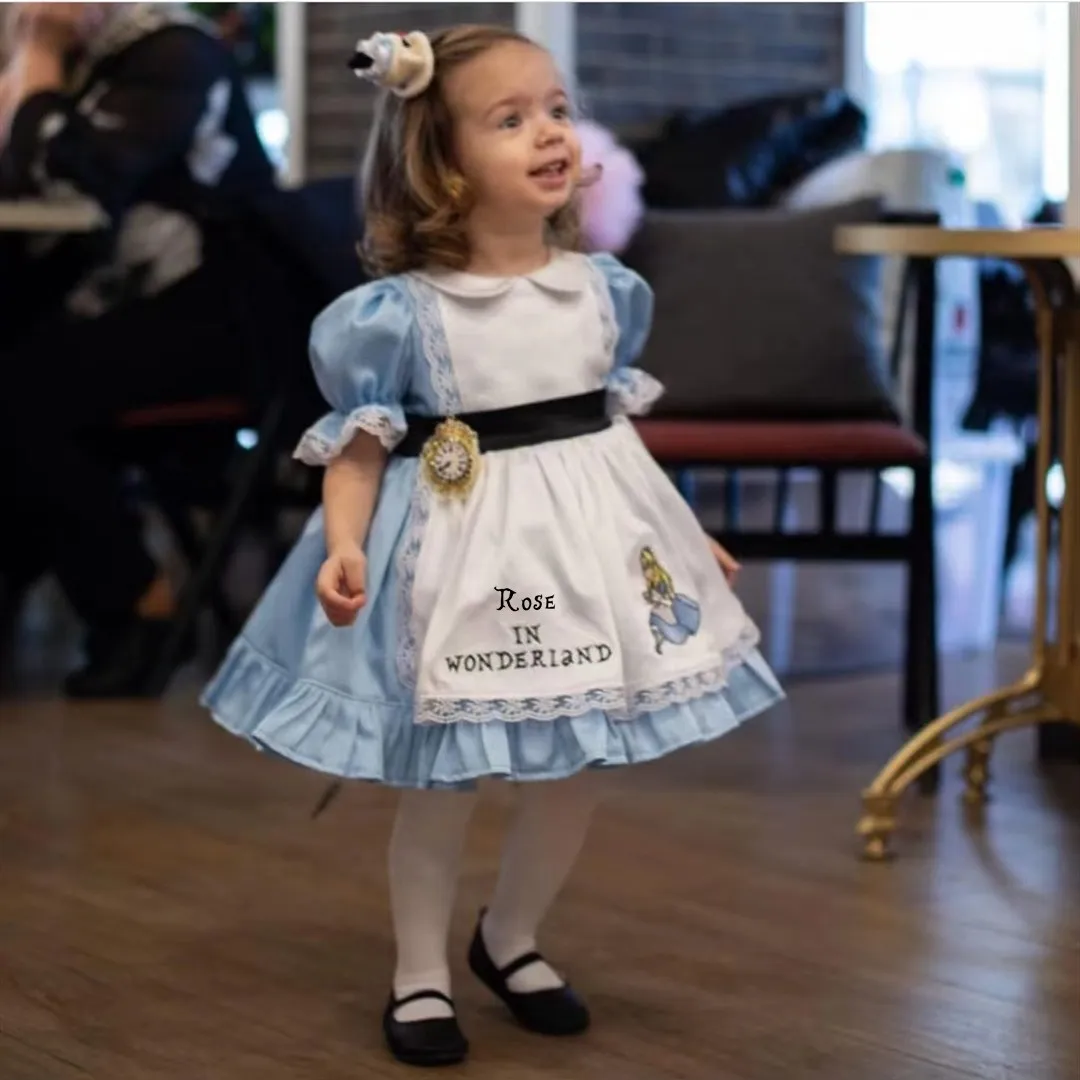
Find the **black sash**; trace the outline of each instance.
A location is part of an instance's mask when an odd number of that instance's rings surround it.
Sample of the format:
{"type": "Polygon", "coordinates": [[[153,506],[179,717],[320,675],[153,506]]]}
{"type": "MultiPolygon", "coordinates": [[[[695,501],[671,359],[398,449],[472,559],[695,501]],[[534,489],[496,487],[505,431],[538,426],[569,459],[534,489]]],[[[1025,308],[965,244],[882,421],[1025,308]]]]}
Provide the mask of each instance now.
{"type": "MultiPolygon", "coordinates": [[[[607,390],[599,390],[584,394],[538,402],[502,409],[456,414],[455,418],[477,433],[481,453],[527,446],[599,432],[611,426],[611,420],[607,413],[607,390]]],[[[446,417],[408,414],[406,418],[409,430],[392,453],[407,457],[419,456],[423,446],[446,417]]]]}

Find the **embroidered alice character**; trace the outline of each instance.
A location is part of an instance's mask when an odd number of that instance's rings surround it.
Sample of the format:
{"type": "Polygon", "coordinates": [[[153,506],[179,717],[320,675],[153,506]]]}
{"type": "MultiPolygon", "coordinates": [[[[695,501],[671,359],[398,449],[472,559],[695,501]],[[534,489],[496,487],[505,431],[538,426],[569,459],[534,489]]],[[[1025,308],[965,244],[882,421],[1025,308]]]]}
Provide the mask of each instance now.
{"type": "Polygon", "coordinates": [[[331,303],[312,325],[310,354],[316,380],[331,409],[302,437],[295,456],[325,470],[322,500],[202,698],[220,725],[280,757],[334,778],[331,794],[348,780],[378,783],[402,791],[388,847],[389,895],[396,960],[382,1017],[386,1046],[400,1062],[429,1066],[459,1063],[469,1052],[453,996],[447,943],[463,846],[480,779],[514,783],[516,804],[490,900],[476,919],[467,958],[470,971],[532,1033],[562,1036],[584,1032],[591,1016],[582,998],[538,950],[537,936],[586,839],[602,771],[642,762],[723,735],[783,697],[757,648],[757,632],[725,578],[736,565],[703,531],[679,492],[648,452],[629,416],[648,412],[662,387],[636,364],[649,332],[653,298],[647,283],[610,255],[579,251],[579,194],[586,178],[570,97],[549,53],[509,28],[467,25],[438,33],[376,34],[360,43],[350,65],[381,90],[362,175],[365,262],[372,279],[331,303]],[[555,600],[516,618],[511,649],[498,589],[530,583],[555,600]],[[643,573],[657,650],[641,649],[643,573]],[[694,583],[694,599],[679,594],[655,550],[694,583]],[[628,559],[626,536],[649,535],[652,549],[628,559]],[[662,649],[695,634],[695,649],[662,649]]]}
{"type": "Polygon", "coordinates": [[[651,547],[644,547],[640,554],[640,564],[646,584],[644,599],[654,608],[649,617],[649,623],[654,639],[656,651],[660,653],[665,642],[676,645],[682,644],[690,637],[697,633],[701,620],[700,605],[690,597],[676,593],[671,575],[660,563],[651,547]]]}

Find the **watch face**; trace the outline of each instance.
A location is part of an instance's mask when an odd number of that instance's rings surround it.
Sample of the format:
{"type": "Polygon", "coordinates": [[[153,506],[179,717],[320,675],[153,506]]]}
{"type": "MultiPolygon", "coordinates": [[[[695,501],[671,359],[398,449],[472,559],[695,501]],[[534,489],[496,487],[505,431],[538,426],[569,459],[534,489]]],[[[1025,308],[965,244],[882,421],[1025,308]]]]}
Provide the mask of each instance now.
{"type": "Polygon", "coordinates": [[[446,442],[439,445],[436,449],[431,462],[433,471],[438,478],[444,482],[451,483],[459,482],[467,477],[470,471],[471,465],[470,457],[467,449],[459,443],[451,442],[446,442]]]}

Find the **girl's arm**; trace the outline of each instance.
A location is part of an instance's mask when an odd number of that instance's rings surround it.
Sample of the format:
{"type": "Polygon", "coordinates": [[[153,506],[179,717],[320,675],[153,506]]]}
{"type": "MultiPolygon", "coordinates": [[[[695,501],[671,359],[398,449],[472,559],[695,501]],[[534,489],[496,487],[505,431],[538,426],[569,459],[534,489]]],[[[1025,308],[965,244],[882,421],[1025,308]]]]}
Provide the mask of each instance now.
{"type": "Polygon", "coordinates": [[[331,624],[338,627],[351,626],[366,601],[366,560],[363,549],[374,510],[387,455],[377,438],[360,431],[340,455],[326,466],[323,485],[323,502],[327,557],[317,576],[316,594],[331,624]]]}
{"type": "Polygon", "coordinates": [[[322,521],[327,558],[316,581],[316,594],[332,626],[351,626],[365,602],[366,561],[364,551],[389,452],[406,432],[407,422],[403,407],[416,318],[415,306],[400,285],[388,280],[374,280],[341,296],[315,318],[308,346],[316,384],[331,409],[303,434],[294,457],[313,466],[324,466],[322,521]]]}
{"type": "Polygon", "coordinates": [[[741,569],[741,564],[721,545],[713,537],[708,537],[709,544],[713,554],[726,577],[729,585],[733,585],[741,569]]]}
{"type": "Polygon", "coordinates": [[[341,454],[326,466],[323,484],[323,501],[328,554],[350,552],[363,547],[375,506],[387,455],[378,438],[360,430],[341,454]]]}

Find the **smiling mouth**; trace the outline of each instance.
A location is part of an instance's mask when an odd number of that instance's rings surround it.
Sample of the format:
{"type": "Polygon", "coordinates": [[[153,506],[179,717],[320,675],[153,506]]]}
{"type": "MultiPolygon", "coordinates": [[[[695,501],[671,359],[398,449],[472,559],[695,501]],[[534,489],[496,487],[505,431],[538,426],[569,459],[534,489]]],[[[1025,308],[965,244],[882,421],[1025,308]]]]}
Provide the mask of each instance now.
{"type": "Polygon", "coordinates": [[[535,169],[530,172],[530,176],[545,177],[559,177],[564,175],[568,172],[569,166],[569,161],[565,159],[552,162],[538,169],[535,169]]]}

